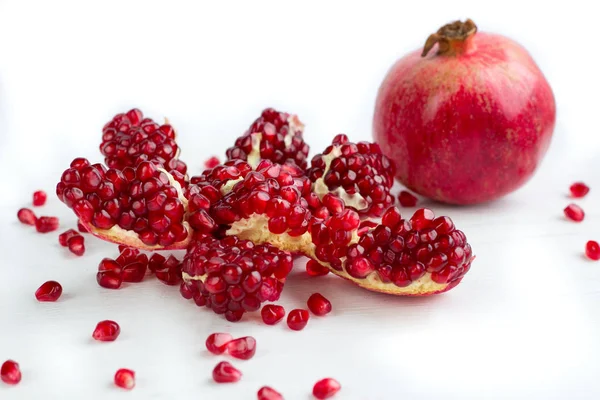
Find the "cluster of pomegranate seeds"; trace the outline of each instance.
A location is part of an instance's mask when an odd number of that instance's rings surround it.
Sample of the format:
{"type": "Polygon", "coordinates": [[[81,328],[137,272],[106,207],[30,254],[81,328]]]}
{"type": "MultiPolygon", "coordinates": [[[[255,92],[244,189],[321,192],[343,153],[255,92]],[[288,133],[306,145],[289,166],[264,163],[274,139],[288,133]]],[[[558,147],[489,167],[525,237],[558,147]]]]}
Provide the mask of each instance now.
{"type": "Polygon", "coordinates": [[[283,319],[285,315],[285,310],[283,306],[271,304],[266,304],[261,310],[261,316],[264,323],[268,325],[275,325],[283,319]]]}
{"type": "Polygon", "coordinates": [[[47,199],[47,195],[44,191],[40,190],[33,192],[33,206],[37,206],[36,207],[45,205],[47,199]]]}
{"type": "Polygon", "coordinates": [[[575,204],[570,204],[564,209],[564,213],[567,218],[571,220],[576,222],[580,222],[584,219],[585,215],[583,209],[579,206],[575,204]]]}
{"type": "Polygon", "coordinates": [[[63,291],[62,287],[58,282],[54,281],[48,281],[44,283],[36,290],[35,295],[36,299],[41,302],[53,302],[57,301],[60,297],[63,291]]]}
{"type": "Polygon", "coordinates": [[[331,312],[332,308],[331,302],[329,300],[319,293],[313,293],[309,298],[307,302],[307,306],[312,313],[318,316],[323,316],[331,312]]]}
{"type": "Polygon", "coordinates": [[[70,229],[59,235],[59,241],[60,245],[64,247],[68,247],[71,252],[79,257],[85,253],[84,237],[78,232],[72,229],[70,229]]]}
{"type": "Polygon", "coordinates": [[[120,369],[115,373],[114,380],[115,385],[119,387],[124,389],[129,390],[133,389],[135,385],[135,372],[129,369],[120,369]]]}
{"type": "Polygon", "coordinates": [[[227,349],[227,344],[233,340],[233,336],[228,333],[214,333],[209,335],[205,343],[207,350],[215,355],[219,355],[224,353],[227,349]]]}
{"type": "Polygon", "coordinates": [[[382,153],[378,145],[374,143],[360,142],[356,144],[348,141],[347,135],[339,134],[333,140],[332,145],[328,146],[322,154],[315,155],[311,162],[311,167],[307,172],[308,177],[316,184],[315,190],[321,195],[331,192],[346,200],[346,207],[352,207],[364,215],[381,216],[386,208],[393,204],[394,199],[390,193],[390,189],[393,185],[395,170],[394,164],[382,153]],[[323,189],[319,187],[321,180],[327,186],[323,189]]]}
{"type": "Polygon", "coordinates": [[[595,261],[600,260],[600,246],[598,242],[596,241],[591,240],[586,243],[585,251],[586,255],[586,256],[590,259],[595,261]]]}
{"type": "Polygon", "coordinates": [[[24,224],[29,225],[35,226],[36,222],[36,217],[33,211],[27,208],[22,208],[17,212],[17,216],[20,222],[24,224]]]}
{"type": "Polygon", "coordinates": [[[283,112],[279,112],[271,108],[263,110],[261,115],[242,136],[235,141],[235,145],[226,151],[227,160],[238,159],[248,161],[254,168],[260,159],[270,160],[279,164],[293,163],[306,170],[309,147],[303,140],[303,125],[296,116],[283,112]]]}
{"type": "Polygon", "coordinates": [[[206,169],[211,169],[215,167],[220,164],[220,160],[215,156],[213,156],[211,157],[205,161],[204,165],[206,169]]]}
{"type": "MultiPolygon", "coordinates": [[[[146,254],[140,253],[137,249],[125,247],[120,247],[120,255],[114,260],[109,258],[105,258],[100,261],[96,278],[99,286],[110,289],[116,289],[120,288],[123,282],[141,282],[144,278],[150,263],[146,254]]],[[[156,254],[154,256],[163,257],[156,254]]]]}
{"type": "Polygon", "coordinates": [[[18,384],[21,380],[22,377],[19,365],[18,363],[12,360],[6,360],[0,368],[0,378],[4,383],[12,385],[18,384]]]}
{"type": "Polygon", "coordinates": [[[574,182],[570,187],[571,197],[576,198],[581,198],[585,196],[589,193],[590,189],[585,183],[581,182],[574,182]]]}
{"type": "Polygon", "coordinates": [[[308,311],[303,309],[295,309],[290,311],[288,315],[287,322],[288,327],[293,330],[298,331],[302,330],[307,324],[310,316],[308,311]]]}
{"type": "Polygon", "coordinates": [[[338,381],[332,378],[326,378],[319,381],[314,385],[313,390],[313,396],[320,400],[327,399],[333,397],[336,393],[340,391],[341,387],[338,381]]]}
{"type": "Polygon", "coordinates": [[[177,258],[172,255],[166,258],[159,254],[153,254],[148,263],[148,267],[152,273],[154,273],[158,280],[167,285],[173,286],[178,284],[181,282],[182,268],[182,263],[177,258]]]}
{"type": "Polygon", "coordinates": [[[237,382],[241,379],[242,373],[237,369],[233,365],[226,361],[222,361],[217,364],[213,370],[213,380],[218,383],[232,383],[237,382]]]}
{"type": "Polygon", "coordinates": [[[278,392],[270,387],[266,386],[263,387],[258,390],[257,395],[257,399],[260,400],[284,400],[283,396],[278,392]]]}
{"type": "Polygon", "coordinates": [[[120,326],[115,321],[109,320],[103,320],[98,323],[92,335],[93,339],[99,341],[103,341],[107,342],[116,340],[120,333],[120,326]]]}
{"type": "Polygon", "coordinates": [[[399,202],[402,207],[415,207],[418,201],[417,197],[405,190],[401,190],[398,196],[398,198],[399,202]]]}
{"type": "Polygon", "coordinates": [[[306,264],[306,271],[308,275],[314,277],[327,275],[329,273],[329,269],[316,261],[309,259],[306,264]]]}
{"type": "Polygon", "coordinates": [[[292,255],[269,245],[256,245],[249,241],[241,240],[234,236],[229,236],[219,240],[207,235],[190,246],[183,262],[184,279],[180,291],[184,298],[193,298],[197,305],[209,307],[217,314],[224,314],[229,321],[239,321],[245,312],[258,311],[262,302],[278,300],[285,280],[293,265],[292,255]]]}

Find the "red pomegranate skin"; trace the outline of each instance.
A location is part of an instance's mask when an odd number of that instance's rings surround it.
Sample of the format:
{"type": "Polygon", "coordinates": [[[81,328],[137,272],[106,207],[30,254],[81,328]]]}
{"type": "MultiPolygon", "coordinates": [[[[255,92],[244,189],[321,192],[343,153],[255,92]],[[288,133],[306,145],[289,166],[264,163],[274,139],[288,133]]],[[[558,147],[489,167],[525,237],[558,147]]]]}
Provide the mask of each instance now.
{"type": "Polygon", "coordinates": [[[396,162],[398,179],[408,188],[422,195],[438,201],[462,205],[480,203],[496,199],[517,189],[531,177],[541,161],[550,143],[555,124],[556,110],[553,93],[542,73],[527,51],[517,43],[503,36],[478,32],[457,45],[454,54],[436,54],[436,47],[425,57],[421,57],[421,51],[416,51],[397,61],[388,73],[379,90],[374,117],[374,137],[386,155],[396,162]]]}

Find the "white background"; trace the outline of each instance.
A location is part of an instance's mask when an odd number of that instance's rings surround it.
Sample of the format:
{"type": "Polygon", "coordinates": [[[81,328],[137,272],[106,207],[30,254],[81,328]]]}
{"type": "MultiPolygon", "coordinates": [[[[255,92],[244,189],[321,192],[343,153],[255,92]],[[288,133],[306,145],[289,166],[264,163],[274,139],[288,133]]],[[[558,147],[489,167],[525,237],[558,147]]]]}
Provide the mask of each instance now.
{"type": "Polygon", "coordinates": [[[255,399],[257,389],[267,383],[282,392],[286,399],[309,399],[314,381],[331,375],[344,386],[337,399],[599,399],[600,395],[600,265],[582,257],[585,241],[600,238],[600,135],[598,131],[600,79],[598,71],[597,14],[585,7],[592,2],[543,2],[544,6],[523,1],[367,2],[254,2],[50,1],[0,0],[0,301],[0,361],[11,358],[20,362],[24,380],[15,388],[0,383],[0,399],[255,399]],[[137,106],[156,119],[167,116],[178,130],[182,154],[192,173],[201,171],[204,160],[214,154],[220,155],[267,105],[297,113],[306,124],[306,139],[314,150],[323,149],[336,133],[345,132],[354,140],[369,140],[375,93],[388,68],[400,56],[423,45],[426,36],[448,21],[472,17],[482,30],[501,33],[516,39],[530,50],[555,90],[558,112],[557,128],[549,153],[534,179],[520,191],[492,204],[460,209],[422,202],[453,219],[466,233],[478,258],[461,285],[447,294],[428,298],[398,298],[366,292],[334,277],[309,279],[300,261],[279,302],[289,310],[303,306],[309,295],[318,290],[332,301],[334,311],[325,318],[313,318],[303,332],[291,332],[284,323],[269,328],[256,317],[235,324],[183,300],[176,289],[152,280],[117,291],[102,290],[95,282],[95,268],[102,257],[116,257],[116,247],[86,236],[87,253],[78,259],[57,244],[57,233],[42,235],[16,221],[16,210],[29,204],[32,191],[43,188],[52,196],[40,214],[60,216],[62,230],[75,226],[75,216],[54,197],[54,186],[72,158],[82,155],[100,162],[99,145],[102,125],[118,112],[137,106]],[[259,351],[251,361],[231,361],[245,373],[240,383],[220,386],[211,382],[212,367],[222,358],[206,354],[203,342],[215,330],[257,337],[259,351]],[[581,225],[564,220],[561,210],[569,203],[568,186],[575,180],[585,180],[593,189],[581,202],[588,215],[581,225]],[[123,332],[115,343],[94,343],[90,335],[96,323],[104,318],[119,321],[123,332]],[[49,278],[61,281],[65,292],[58,303],[40,304],[32,296],[37,287],[49,278]],[[137,387],[129,394],[112,386],[113,373],[123,366],[137,371],[137,387]]]}

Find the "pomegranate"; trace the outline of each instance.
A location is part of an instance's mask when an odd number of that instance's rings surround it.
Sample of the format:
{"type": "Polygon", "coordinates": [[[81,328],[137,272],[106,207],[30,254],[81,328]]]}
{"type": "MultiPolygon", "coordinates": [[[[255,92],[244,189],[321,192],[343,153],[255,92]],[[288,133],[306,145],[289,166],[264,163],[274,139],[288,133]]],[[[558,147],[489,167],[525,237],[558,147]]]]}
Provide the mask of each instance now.
{"type": "Polygon", "coordinates": [[[135,385],[135,371],[128,369],[119,369],[115,374],[114,378],[114,382],[116,386],[124,389],[129,390],[133,389],[135,385]]]}
{"type": "Polygon", "coordinates": [[[307,305],[310,311],[314,314],[318,316],[323,316],[331,312],[332,308],[331,302],[329,300],[319,293],[313,293],[307,301],[307,305]]]}
{"type": "Polygon", "coordinates": [[[316,398],[321,400],[330,398],[334,396],[341,389],[341,385],[335,379],[331,378],[326,378],[319,381],[314,385],[313,390],[313,394],[316,398]]]}
{"type": "Polygon", "coordinates": [[[255,355],[256,349],[256,341],[252,336],[244,337],[232,340],[227,344],[227,350],[230,355],[235,358],[246,360],[251,359],[255,355]]]}
{"type": "Polygon", "coordinates": [[[41,302],[54,302],[58,300],[62,294],[63,289],[59,282],[53,281],[48,281],[43,284],[36,290],[35,295],[36,299],[41,302]]]}
{"type": "Polygon", "coordinates": [[[38,190],[33,193],[33,199],[32,204],[37,207],[42,206],[46,203],[47,197],[47,193],[41,190],[38,190]]]}
{"type": "Polygon", "coordinates": [[[80,236],[79,232],[78,232],[73,229],[69,229],[59,235],[58,239],[61,246],[66,247],[68,246],[68,240],[72,237],[76,236],[80,236]]]}
{"type": "MultiPolygon", "coordinates": [[[[122,282],[141,282],[144,278],[150,263],[146,254],[140,254],[139,250],[123,246],[119,246],[120,254],[115,260],[109,258],[105,258],[100,261],[97,274],[97,281],[100,286],[111,289],[117,289],[121,287],[122,282]]],[[[164,266],[164,257],[156,254],[151,258],[155,259],[154,263],[156,264],[156,257],[162,258],[160,265],[161,270],[170,268],[164,266]]],[[[175,259],[176,266],[180,263],[175,259]]]]}
{"type": "Polygon", "coordinates": [[[120,333],[120,326],[115,321],[109,320],[99,321],[92,335],[93,339],[106,342],[109,341],[115,341],[120,333]]]}
{"type": "Polygon", "coordinates": [[[598,242],[596,241],[591,240],[586,243],[585,252],[587,257],[591,260],[597,261],[600,260],[600,246],[598,242]]]}
{"type": "Polygon", "coordinates": [[[35,215],[33,211],[27,208],[23,208],[19,210],[18,211],[17,216],[20,222],[27,225],[31,225],[35,226],[36,224],[37,217],[35,215]]]}
{"type": "Polygon", "coordinates": [[[581,198],[585,196],[589,193],[590,189],[585,183],[581,182],[574,182],[570,187],[571,196],[574,198],[581,198]]]}
{"type": "Polygon", "coordinates": [[[285,315],[285,310],[283,306],[271,304],[267,304],[262,308],[261,312],[261,316],[264,323],[268,325],[275,325],[283,319],[285,315]]]}
{"type": "Polygon", "coordinates": [[[569,204],[563,211],[566,217],[571,220],[575,222],[580,222],[584,220],[585,214],[582,208],[579,206],[575,204],[569,204]]]}
{"type": "Polygon", "coordinates": [[[305,328],[307,324],[310,317],[308,310],[299,309],[295,309],[289,312],[287,320],[287,324],[289,328],[295,331],[299,331],[305,328]]]}
{"type": "Polygon", "coordinates": [[[20,368],[18,363],[12,360],[6,360],[0,368],[0,379],[7,384],[14,385],[18,384],[21,380],[22,376],[20,368]]]}
{"type": "Polygon", "coordinates": [[[374,137],[388,156],[396,162],[398,179],[406,186],[417,193],[439,201],[455,204],[475,204],[496,199],[513,191],[523,185],[534,173],[549,146],[555,123],[556,111],[553,93],[547,81],[527,51],[514,41],[500,35],[478,32],[473,20],[458,21],[444,26],[428,38],[423,49],[409,54],[402,58],[391,68],[380,87],[376,102],[373,125],[374,137]]]}

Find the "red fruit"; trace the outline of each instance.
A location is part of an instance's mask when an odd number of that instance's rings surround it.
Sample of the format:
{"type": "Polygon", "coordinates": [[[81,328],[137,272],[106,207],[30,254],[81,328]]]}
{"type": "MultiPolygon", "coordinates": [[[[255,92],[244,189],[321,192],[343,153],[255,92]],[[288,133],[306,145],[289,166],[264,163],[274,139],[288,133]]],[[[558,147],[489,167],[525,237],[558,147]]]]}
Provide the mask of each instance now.
{"type": "Polygon", "coordinates": [[[256,341],[252,336],[247,336],[230,341],[227,345],[227,350],[232,357],[240,359],[245,360],[251,359],[254,355],[256,351],[256,341]]]}
{"type": "Polygon", "coordinates": [[[79,236],[80,234],[76,231],[72,229],[70,229],[60,234],[58,238],[60,245],[64,247],[67,247],[67,243],[70,238],[75,236],[79,236]]]}
{"type": "Polygon", "coordinates": [[[584,218],[585,214],[582,208],[575,204],[570,204],[564,209],[564,213],[567,218],[573,221],[577,222],[581,222],[584,218]]]}
{"type": "Polygon", "coordinates": [[[309,313],[307,310],[299,309],[295,309],[290,311],[288,315],[287,322],[289,328],[293,330],[298,331],[302,330],[307,325],[309,318],[309,313]]]}
{"type": "Polygon", "coordinates": [[[54,281],[48,281],[43,284],[36,290],[35,295],[36,299],[41,302],[53,302],[59,299],[62,293],[62,286],[58,282],[54,281]]]}
{"type": "Polygon", "coordinates": [[[204,165],[206,169],[211,169],[215,167],[220,164],[220,160],[215,156],[213,156],[211,157],[205,161],[204,165]]]}
{"type": "Polygon", "coordinates": [[[227,348],[228,343],[232,341],[233,337],[227,333],[214,333],[209,335],[205,343],[208,350],[210,352],[217,355],[223,354],[227,348]]]}
{"type": "Polygon", "coordinates": [[[595,241],[589,240],[586,244],[586,248],[585,252],[588,258],[595,261],[600,260],[600,245],[595,241]]]}
{"type": "Polygon", "coordinates": [[[241,379],[242,373],[232,365],[229,362],[223,361],[218,363],[213,370],[213,378],[215,382],[220,383],[233,383],[238,381],[241,379]]]}
{"type": "Polygon", "coordinates": [[[417,203],[418,199],[408,191],[402,190],[399,194],[398,198],[399,202],[402,207],[414,207],[417,203]]]}
{"type": "Polygon", "coordinates": [[[40,190],[33,193],[33,206],[43,206],[46,202],[47,198],[47,194],[43,191],[40,190]]]}
{"type": "Polygon", "coordinates": [[[18,363],[12,360],[6,360],[2,365],[0,369],[0,379],[7,384],[14,385],[18,384],[21,380],[22,376],[18,363]]]}
{"type": "Polygon", "coordinates": [[[98,323],[94,331],[92,336],[95,340],[100,341],[112,341],[116,340],[120,333],[120,326],[114,321],[109,320],[105,320],[98,323]]]}
{"type": "Polygon", "coordinates": [[[77,225],[79,232],[84,233],[89,233],[89,232],[85,226],[78,220],[78,225],[77,225]]]}
{"type": "Polygon", "coordinates": [[[35,219],[35,224],[37,232],[42,233],[46,233],[54,231],[58,229],[59,225],[59,221],[57,217],[51,217],[43,216],[35,219]]]}
{"type": "Polygon", "coordinates": [[[309,298],[307,302],[307,306],[312,313],[318,316],[323,316],[329,313],[332,309],[331,302],[319,293],[313,293],[309,298]]]}
{"type": "Polygon", "coordinates": [[[341,385],[335,379],[331,378],[326,378],[319,381],[314,385],[313,390],[313,394],[316,398],[321,400],[330,398],[334,396],[341,389],[341,385]]]}
{"type": "Polygon", "coordinates": [[[285,314],[285,310],[283,306],[271,304],[267,304],[262,308],[261,312],[261,316],[265,324],[269,325],[273,325],[279,322],[284,318],[285,314]]]}
{"type": "Polygon", "coordinates": [[[156,260],[153,263],[154,272],[156,276],[161,282],[171,286],[179,284],[181,282],[181,278],[182,266],[181,262],[171,255],[160,266],[156,260]]]}
{"type": "Polygon", "coordinates": [[[114,382],[116,386],[128,390],[132,390],[135,385],[135,372],[129,369],[119,369],[115,374],[114,378],[114,382]]]}
{"type": "Polygon", "coordinates": [[[522,46],[503,36],[479,32],[471,20],[446,25],[427,39],[424,49],[409,54],[399,60],[391,69],[380,87],[376,102],[373,126],[375,140],[389,157],[396,162],[398,178],[402,184],[421,195],[440,201],[455,204],[471,204],[494,200],[519,188],[532,176],[547,150],[555,125],[556,111],[553,93],[548,83],[530,55],[522,46]]]}
{"type": "Polygon", "coordinates": [[[36,217],[32,210],[25,208],[23,208],[18,211],[17,216],[20,222],[27,225],[35,225],[36,223],[36,217]]]}
{"type": "Polygon", "coordinates": [[[329,269],[328,268],[323,266],[319,263],[313,260],[308,260],[307,264],[306,265],[306,271],[309,276],[313,276],[314,277],[327,275],[329,273],[329,269]]]}
{"type": "Polygon", "coordinates": [[[284,400],[283,396],[278,392],[271,388],[267,386],[265,386],[260,389],[259,390],[257,394],[257,399],[260,400],[284,400]]]}
{"type": "Polygon", "coordinates": [[[78,234],[76,236],[70,237],[67,241],[67,245],[70,251],[74,254],[78,256],[82,256],[85,252],[84,239],[84,237],[78,234]]]}
{"type": "Polygon", "coordinates": [[[573,183],[570,187],[571,196],[574,198],[579,198],[583,197],[588,194],[588,193],[590,189],[585,183],[581,182],[575,182],[577,183],[573,183]]]}

